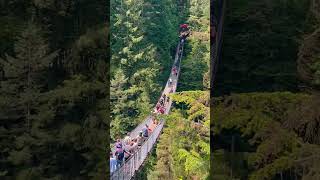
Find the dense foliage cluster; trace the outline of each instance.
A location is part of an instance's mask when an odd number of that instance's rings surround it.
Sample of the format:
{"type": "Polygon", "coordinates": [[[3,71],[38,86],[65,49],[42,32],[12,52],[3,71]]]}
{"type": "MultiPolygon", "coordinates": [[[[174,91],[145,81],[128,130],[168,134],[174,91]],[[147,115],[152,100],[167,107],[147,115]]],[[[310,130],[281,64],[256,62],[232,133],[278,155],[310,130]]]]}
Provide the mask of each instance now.
{"type": "Polygon", "coordinates": [[[157,162],[153,172],[149,174],[148,179],[188,179],[192,178],[199,179],[208,179],[210,166],[210,138],[209,133],[210,129],[209,96],[209,92],[199,91],[186,91],[171,96],[178,106],[186,107],[171,113],[166,119],[166,126],[158,144],[156,150],[157,158],[157,162]]]}
{"type": "Polygon", "coordinates": [[[223,50],[222,55],[223,61],[219,66],[216,84],[216,95],[221,95],[233,92],[278,91],[283,91],[288,90],[293,91],[297,91],[298,87],[296,59],[297,61],[299,42],[302,38],[303,32],[310,29],[307,19],[309,5],[308,1],[285,0],[284,1],[272,0],[260,0],[256,1],[240,0],[234,0],[228,4],[226,15],[223,39],[223,50]]]}
{"type": "Polygon", "coordinates": [[[319,19],[319,1],[296,1],[292,0],[280,1],[249,1],[235,0],[229,7],[227,15],[224,38],[223,60],[218,71],[218,81],[216,93],[219,97],[214,98],[213,116],[213,127],[211,131],[213,138],[213,161],[216,166],[212,167],[212,174],[214,179],[248,179],[252,180],[271,179],[300,179],[307,180],[318,179],[320,175],[319,169],[320,151],[319,100],[318,71],[320,70],[318,65],[319,45],[318,41],[320,24],[319,19]],[[273,91],[273,93],[266,93],[266,91],[273,91]]]}
{"type": "Polygon", "coordinates": [[[104,178],[106,174],[105,166],[106,162],[105,151],[107,136],[107,128],[108,70],[107,66],[108,52],[108,35],[106,12],[108,5],[105,1],[59,1],[55,0],[39,1],[10,1],[1,1],[0,34],[0,124],[1,143],[0,148],[0,179],[68,179],[73,178],[77,179],[104,178]]]}
{"type": "Polygon", "coordinates": [[[319,164],[317,163],[320,159],[319,153],[320,147],[320,135],[319,118],[320,114],[319,97],[305,94],[297,94],[286,92],[276,93],[259,93],[237,94],[223,98],[217,98],[215,101],[214,116],[213,120],[214,126],[212,130],[214,137],[214,159],[223,160],[229,162],[225,166],[213,168],[215,170],[213,174],[218,177],[224,174],[226,177],[230,177],[230,167],[233,171],[233,178],[251,179],[253,180],[279,178],[294,179],[294,177],[301,179],[315,178],[319,176],[319,164]],[[226,150],[221,152],[222,149],[226,150]]]}

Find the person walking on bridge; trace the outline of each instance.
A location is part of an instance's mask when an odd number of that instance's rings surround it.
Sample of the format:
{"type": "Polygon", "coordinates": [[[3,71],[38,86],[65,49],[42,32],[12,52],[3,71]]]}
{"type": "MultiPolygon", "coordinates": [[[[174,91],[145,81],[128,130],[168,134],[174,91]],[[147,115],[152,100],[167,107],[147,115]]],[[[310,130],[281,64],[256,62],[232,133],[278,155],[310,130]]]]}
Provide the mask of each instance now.
{"type": "Polygon", "coordinates": [[[139,134],[136,139],[137,139],[137,143],[138,147],[142,146],[143,140],[144,140],[143,136],[143,132],[141,131],[140,130],[139,134]]]}
{"type": "Polygon", "coordinates": [[[188,24],[181,24],[180,27],[180,32],[183,31],[184,31],[188,28],[188,24]]]}
{"type": "Polygon", "coordinates": [[[123,148],[121,147],[122,148],[117,148],[115,153],[117,161],[117,166],[120,167],[122,165],[126,154],[128,155],[132,155],[131,153],[127,151],[123,148]]]}
{"type": "Polygon", "coordinates": [[[117,162],[116,157],[115,159],[112,152],[110,152],[110,173],[114,173],[112,172],[116,171],[117,167],[117,162]]]}
{"type": "Polygon", "coordinates": [[[135,153],[136,149],[137,151],[138,146],[137,139],[133,139],[133,140],[130,145],[131,145],[131,148],[130,151],[131,149],[130,153],[135,153]]]}
{"type": "Polygon", "coordinates": [[[162,97],[160,100],[160,105],[163,106],[164,106],[164,99],[162,97]]]}
{"type": "Polygon", "coordinates": [[[145,124],[145,126],[142,130],[144,139],[147,139],[149,135],[148,131],[149,133],[149,128],[147,124],[145,124]]]}
{"type": "Polygon", "coordinates": [[[173,73],[176,77],[177,75],[177,67],[175,65],[172,70],[172,75],[173,73]]]}
{"type": "Polygon", "coordinates": [[[160,106],[161,106],[159,102],[158,102],[156,106],[156,110],[159,111],[160,106]]]}
{"type": "Polygon", "coordinates": [[[120,139],[117,139],[117,141],[115,145],[116,148],[122,148],[122,144],[120,139]]]}
{"type": "Polygon", "coordinates": [[[188,24],[181,24],[180,27],[179,32],[180,36],[179,34],[180,40],[180,41],[184,41],[185,38],[189,35],[189,31],[188,24]]]}
{"type": "Polygon", "coordinates": [[[170,76],[169,81],[169,86],[173,85],[172,84],[172,78],[170,76]]]}
{"type": "Polygon", "coordinates": [[[149,133],[151,134],[153,132],[157,125],[156,118],[154,118],[153,117],[152,122],[150,126],[150,130],[149,133]]]}
{"type": "Polygon", "coordinates": [[[162,106],[159,111],[161,113],[159,114],[164,114],[165,112],[165,108],[166,107],[162,106]]]}
{"type": "Polygon", "coordinates": [[[128,132],[123,141],[125,145],[128,145],[131,141],[130,132],[128,132]]]}

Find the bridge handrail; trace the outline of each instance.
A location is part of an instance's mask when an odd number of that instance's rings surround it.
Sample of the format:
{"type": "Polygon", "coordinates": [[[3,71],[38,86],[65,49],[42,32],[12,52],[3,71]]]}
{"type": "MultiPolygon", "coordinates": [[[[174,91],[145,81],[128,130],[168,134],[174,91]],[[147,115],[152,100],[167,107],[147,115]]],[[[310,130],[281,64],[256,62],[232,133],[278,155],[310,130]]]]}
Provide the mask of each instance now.
{"type": "Polygon", "coordinates": [[[134,175],[136,171],[140,168],[144,161],[156,142],[162,130],[164,123],[164,121],[160,121],[160,122],[154,130],[152,134],[148,138],[139,148],[123,165],[114,172],[111,175],[111,179],[115,180],[116,179],[126,180],[130,180],[134,175]]]}

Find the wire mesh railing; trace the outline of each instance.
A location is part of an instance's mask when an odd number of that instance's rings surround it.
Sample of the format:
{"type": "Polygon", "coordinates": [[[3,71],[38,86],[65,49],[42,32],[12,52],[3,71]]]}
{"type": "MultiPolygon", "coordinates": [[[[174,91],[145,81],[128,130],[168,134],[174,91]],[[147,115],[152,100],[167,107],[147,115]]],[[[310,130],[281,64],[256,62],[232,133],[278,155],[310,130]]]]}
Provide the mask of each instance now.
{"type": "Polygon", "coordinates": [[[159,125],[155,128],[153,132],[150,136],[126,162],[119,168],[114,172],[111,175],[111,179],[114,180],[130,180],[135,174],[135,172],[139,170],[143,163],[146,159],[148,155],[151,151],[159,136],[162,130],[164,123],[164,121],[160,121],[159,125]]]}

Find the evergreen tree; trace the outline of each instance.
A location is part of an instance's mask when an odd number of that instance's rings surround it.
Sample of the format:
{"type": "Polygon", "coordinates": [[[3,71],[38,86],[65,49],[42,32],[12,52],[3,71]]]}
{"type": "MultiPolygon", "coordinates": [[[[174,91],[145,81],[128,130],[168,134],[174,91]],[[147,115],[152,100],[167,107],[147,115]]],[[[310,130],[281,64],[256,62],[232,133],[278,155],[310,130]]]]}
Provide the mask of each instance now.
{"type": "Polygon", "coordinates": [[[0,44],[0,73],[1,88],[0,93],[0,105],[2,109],[0,113],[1,125],[0,131],[4,141],[0,144],[1,150],[0,177],[7,179],[60,179],[81,178],[88,179],[92,178],[103,179],[106,175],[106,148],[108,143],[107,132],[108,117],[110,116],[107,111],[109,105],[106,101],[108,97],[108,66],[109,46],[108,29],[106,28],[108,3],[104,1],[69,1],[61,2],[51,0],[47,1],[5,1],[0,5],[1,11],[0,24],[3,28],[0,32],[0,37],[6,37],[0,44]],[[51,53],[50,49],[58,49],[61,51],[51,53]],[[29,21],[34,22],[25,25],[29,21]]]}
{"type": "MultiPolygon", "coordinates": [[[[5,78],[1,83],[1,107],[5,110],[2,115],[2,124],[6,133],[12,133],[16,135],[16,137],[12,139],[8,149],[4,148],[2,153],[8,155],[5,163],[10,163],[21,167],[21,173],[25,173],[26,167],[31,166],[33,155],[31,151],[31,144],[36,142],[33,136],[32,138],[34,125],[37,123],[35,117],[38,114],[37,109],[39,105],[39,99],[42,93],[47,87],[47,70],[53,60],[57,55],[57,52],[49,53],[48,45],[42,36],[40,28],[29,22],[24,31],[22,32],[15,45],[15,57],[7,55],[6,59],[1,60],[4,65],[5,78]]],[[[13,172],[6,171],[10,174],[13,172]]]]}

